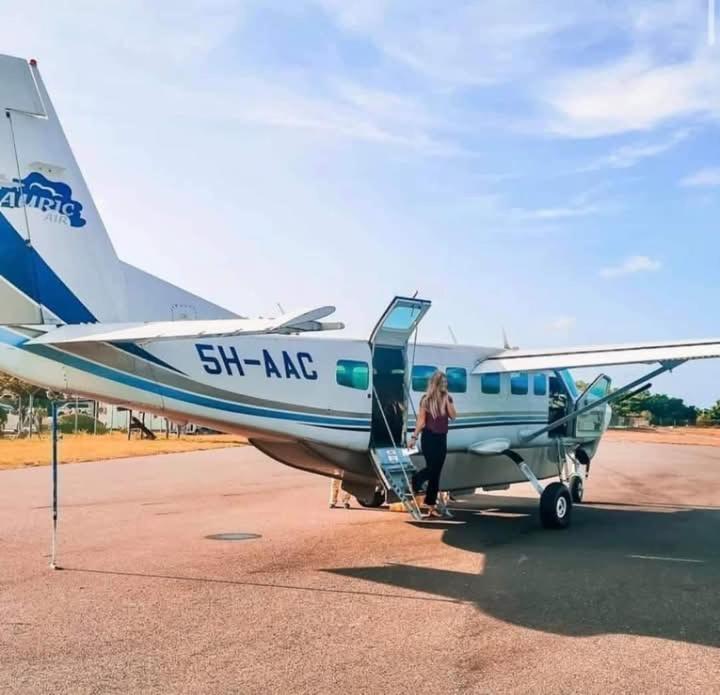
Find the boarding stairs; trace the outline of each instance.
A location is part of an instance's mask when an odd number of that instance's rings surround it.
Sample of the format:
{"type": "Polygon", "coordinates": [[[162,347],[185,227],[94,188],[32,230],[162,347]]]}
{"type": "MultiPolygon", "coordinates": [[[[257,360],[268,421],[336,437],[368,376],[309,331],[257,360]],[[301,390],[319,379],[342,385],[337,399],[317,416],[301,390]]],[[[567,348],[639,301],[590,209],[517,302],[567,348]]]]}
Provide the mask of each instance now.
{"type": "Polygon", "coordinates": [[[143,421],[138,418],[134,416],[131,416],[130,424],[129,428],[129,432],[136,431],[140,432],[140,437],[149,439],[153,440],[157,439],[155,433],[146,426],[143,421]]]}
{"type": "Polygon", "coordinates": [[[398,447],[371,448],[370,454],[373,465],[378,476],[388,492],[392,491],[402,503],[408,513],[416,520],[422,520],[422,514],[412,490],[412,477],[415,472],[409,453],[410,450],[398,447]]]}

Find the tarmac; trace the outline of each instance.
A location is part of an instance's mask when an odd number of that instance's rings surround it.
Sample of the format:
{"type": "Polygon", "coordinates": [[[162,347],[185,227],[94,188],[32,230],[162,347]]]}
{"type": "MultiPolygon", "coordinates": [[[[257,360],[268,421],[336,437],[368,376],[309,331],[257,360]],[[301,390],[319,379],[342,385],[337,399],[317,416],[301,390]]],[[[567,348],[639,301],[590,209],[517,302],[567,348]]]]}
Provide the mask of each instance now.
{"type": "Polygon", "coordinates": [[[526,485],[458,504],[454,522],[411,523],[406,515],[383,510],[327,509],[328,481],[275,463],[250,447],[62,466],[58,561],[64,570],[50,570],[50,468],[0,471],[0,693],[43,693],[720,693],[720,448],[604,442],[593,464],[584,504],[574,507],[572,528],[553,532],[540,528],[536,499],[526,485]],[[217,534],[250,534],[242,540],[217,540],[217,534]]]}

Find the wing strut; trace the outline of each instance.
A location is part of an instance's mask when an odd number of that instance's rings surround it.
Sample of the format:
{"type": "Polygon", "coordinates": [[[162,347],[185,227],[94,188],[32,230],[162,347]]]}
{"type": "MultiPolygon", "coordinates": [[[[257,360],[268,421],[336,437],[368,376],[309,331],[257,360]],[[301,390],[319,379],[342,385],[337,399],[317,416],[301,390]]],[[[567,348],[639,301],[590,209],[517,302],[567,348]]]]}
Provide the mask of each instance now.
{"type": "Polygon", "coordinates": [[[634,389],[644,384],[651,379],[661,374],[671,370],[684,363],[687,360],[663,361],[660,367],[646,375],[595,401],[589,405],[555,421],[544,427],[529,434],[521,439],[522,443],[527,443],[552,430],[559,426],[576,419],[580,416],[596,408],[611,402],[619,400],[634,389]]]}

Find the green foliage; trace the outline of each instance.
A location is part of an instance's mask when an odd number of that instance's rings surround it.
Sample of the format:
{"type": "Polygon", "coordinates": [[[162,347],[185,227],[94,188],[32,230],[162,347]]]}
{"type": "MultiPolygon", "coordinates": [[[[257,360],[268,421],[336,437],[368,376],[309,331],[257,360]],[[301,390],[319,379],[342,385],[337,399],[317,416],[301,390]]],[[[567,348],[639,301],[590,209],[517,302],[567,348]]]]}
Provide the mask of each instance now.
{"type": "Polygon", "coordinates": [[[13,377],[0,372],[0,395],[5,392],[22,398],[26,403],[32,393],[33,397],[33,404],[35,408],[39,408],[48,409],[50,404],[45,389],[22,381],[13,377]]]}
{"type": "Polygon", "coordinates": [[[621,416],[627,417],[648,414],[651,424],[658,425],[687,424],[695,424],[700,411],[694,406],[689,406],[684,403],[683,399],[671,397],[665,394],[654,394],[647,392],[643,392],[621,401],[613,406],[614,411],[621,416]]]}
{"type": "Polygon", "coordinates": [[[715,405],[710,408],[703,410],[698,419],[698,424],[706,426],[720,425],[720,399],[715,405]]]}
{"type": "Polygon", "coordinates": [[[613,405],[614,412],[623,417],[637,416],[641,415],[647,411],[646,403],[649,397],[649,392],[643,392],[632,397],[621,400],[613,405]]]}
{"type": "MultiPolygon", "coordinates": [[[[77,432],[93,433],[95,431],[100,434],[106,433],[107,429],[101,422],[97,422],[90,416],[82,414],[78,414],[77,419],[77,432]]],[[[75,414],[60,417],[58,422],[60,431],[65,434],[75,433],[75,414]]]]}

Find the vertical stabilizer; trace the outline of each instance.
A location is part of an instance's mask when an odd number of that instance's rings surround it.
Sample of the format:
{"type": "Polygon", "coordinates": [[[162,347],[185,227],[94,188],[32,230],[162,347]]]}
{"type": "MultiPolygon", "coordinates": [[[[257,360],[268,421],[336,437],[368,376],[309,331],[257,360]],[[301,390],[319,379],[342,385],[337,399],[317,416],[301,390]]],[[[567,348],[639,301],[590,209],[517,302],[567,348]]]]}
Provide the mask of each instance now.
{"type": "Polygon", "coordinates": [[[0,323],[110,322],[127,320],[128,314],[125,275],[76,162],[34,62],[0,55],[0,323]]]}

